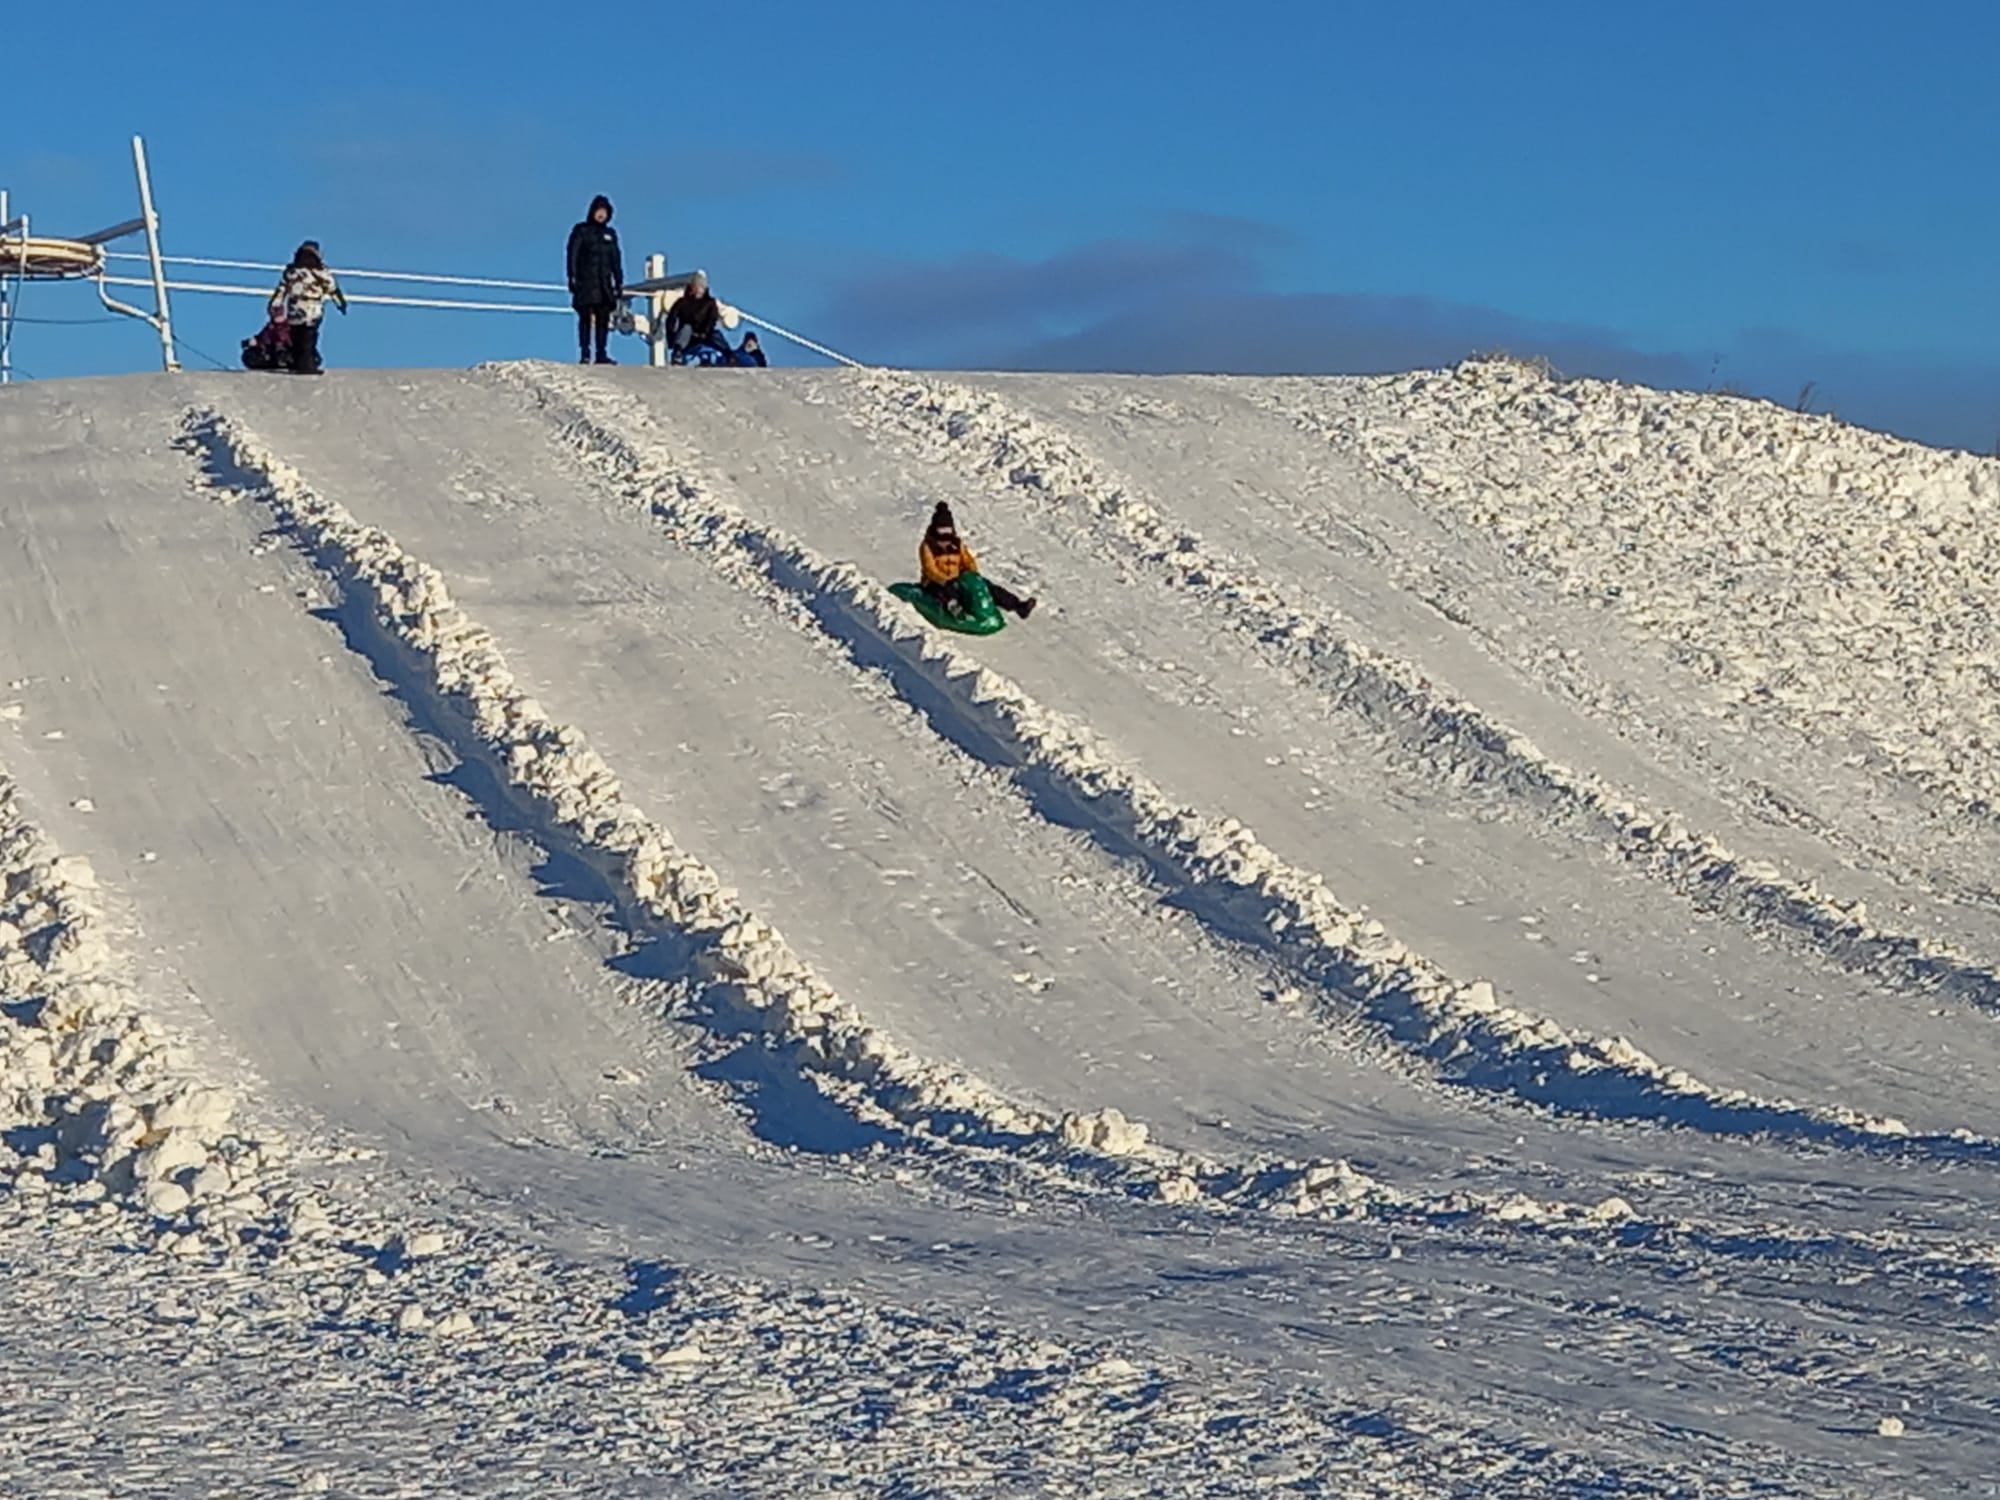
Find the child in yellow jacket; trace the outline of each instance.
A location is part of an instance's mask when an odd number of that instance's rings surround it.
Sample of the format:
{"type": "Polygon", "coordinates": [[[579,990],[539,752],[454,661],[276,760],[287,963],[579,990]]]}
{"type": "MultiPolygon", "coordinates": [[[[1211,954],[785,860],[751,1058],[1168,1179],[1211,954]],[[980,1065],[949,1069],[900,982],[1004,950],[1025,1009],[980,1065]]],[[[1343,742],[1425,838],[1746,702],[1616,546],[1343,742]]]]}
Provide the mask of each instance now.
{"type": "MultiPolygon", "coordinates": [[[[922,590],[943,607],[949,607],[957,593],[959,579],[966,575],[979,573],[976,557],[958,535],[952,514],[947,504],[938,502],[919,548],[922,590]]],[[[1032,613],[1036,602],[1034,598],[1023,599],[987,578],[988,590],[995,605],[1024,619],[1032,613]]]]}

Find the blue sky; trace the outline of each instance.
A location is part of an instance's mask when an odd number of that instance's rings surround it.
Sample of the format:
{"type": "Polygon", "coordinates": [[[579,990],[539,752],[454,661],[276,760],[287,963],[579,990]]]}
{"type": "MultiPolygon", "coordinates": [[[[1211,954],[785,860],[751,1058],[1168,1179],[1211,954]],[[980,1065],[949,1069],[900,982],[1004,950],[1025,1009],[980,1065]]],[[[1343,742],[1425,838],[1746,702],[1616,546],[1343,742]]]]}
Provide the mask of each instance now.
{"type": "MultiPolygon", "coordinates": [[[[613,195],[630,263],[661,249],[678,270],[704,265],[723,296],[870,359],[935,365],[1340,370],[1441,362],[1484,345],[1555,353],[1562,367],[1692,385],[1733,383],[1791,401],[1807,379],[1846,417],[1985,449],[2000,436],[2000,115],[1991,78],[2000,7],[1970,3],[1483,3],[1379,4],[1077,0],[966,7],[888,0],[585,9],[537,3],[350,0],[323,8],[222,3],[97,6],[87,61],[59,8],[31,7],[8,20],[9,129],[0,138],[0,179],[48,230],[91,227],[132,213],[127,136],[147,134],[171,250],[278,260],[309,234],[339,263],[558,279],[564,234],[595,191],[613,195]]],[[[334,364],[438,364],[570,349],[563,321],[367,311],[333,323],[324,342],[334,364]]],[[[37,377],[146,367],[152,348],[141,328],[26,326],[16,359],[37,377]]],[[[189,342],[227,360],[256,320],[254,304],[182,297],[176,315],[189,342]]],[[[24,316],[90,316],[95,303],[80,289],[31,288],[24,316]]]]}

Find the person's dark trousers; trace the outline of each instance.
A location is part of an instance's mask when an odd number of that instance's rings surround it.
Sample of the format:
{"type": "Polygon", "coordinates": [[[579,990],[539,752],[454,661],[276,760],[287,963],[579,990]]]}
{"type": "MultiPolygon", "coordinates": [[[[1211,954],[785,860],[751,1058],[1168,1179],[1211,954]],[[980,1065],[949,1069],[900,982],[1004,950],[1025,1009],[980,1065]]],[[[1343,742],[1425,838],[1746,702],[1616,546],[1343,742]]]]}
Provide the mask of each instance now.
{"type": "Polygon", "coordinates": [[[594,354],[600,362],[608,358],[608,339],[612,310],[608,305],[578,311],[578,333],[580,356],[587,360],[594,354]]]}
{"type": "Polygon", "coordinates": [[[997,607],[1005,611],[1025,618],[1028,611],[1026,603],[1017,595],[1003,586],[993,582],[989,579],[987,583],[990,596],[997,607]]]}
{"type": "Polygon", "coordinates": [[[718,330],[701,337],[689,337],[685,345],[676,347],[672,359],[673,363],[682,365],[695,362],[695,350],[705,347],[717,352],[722,356],[721,363],[726,365],[734,363],[735,352],[718,330]]]}
{"type": "Polygon", "coordinates": [[[320,328],[318,323],[289,325],[291,368],[294,373],[318,373],[320,366],[320,359],[318,347],[320,328]]]}
{"type": "MultiPolygon", "coordinates": [[[[995,607],[1026,619],[1030,608],[1026,601],[1003,586],[987,579],[987,588],[995,607]]],[[[919,586],[941,607],[948,608],[959,599],[957,582],[924,583],[919,586]]]]}

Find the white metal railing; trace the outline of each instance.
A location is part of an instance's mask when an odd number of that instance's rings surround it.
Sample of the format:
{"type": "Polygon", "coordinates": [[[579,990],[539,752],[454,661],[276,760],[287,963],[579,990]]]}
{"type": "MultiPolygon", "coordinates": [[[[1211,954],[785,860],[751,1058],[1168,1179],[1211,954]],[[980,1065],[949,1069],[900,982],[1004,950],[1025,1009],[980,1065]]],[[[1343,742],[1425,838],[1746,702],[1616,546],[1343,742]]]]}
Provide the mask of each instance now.
{"type": "MultiPolygon", "coordinates": [[[[147,322],[160,336],[164,369],[180,369],[169,305],[169,293],[229,295],[270,300],[272,288],[170,275],[167,267],[280,274],[287,268],[280,263],[234,258],[167,255],[162,250],[143,139],[131,139],[142,216],[62,245],[90,257],[76,274],[93,278],[101,301],[109,310],[147,322]],[[114,299],[110,288],[151,289],[155,309],[150,312],[114,299]],[[102,250],[100,246],[135,233],[145,235],[146,253],[102,250]],[[146,274],[114,274],[106,262],[142,263],[146,274]]],[[[622,314],[617,325],[646,337],[654,365],[668,362],[664,327],[666,313],[687,278],[665,276],[665,256],[648,257],[647,278],[626,295],[628,304],[644,300],[647,312],[622,314]]],[[[567,293],[567,286],[549,282],[404,271],[335,267],[335,275],[350,281],[395,283],[442,289],[461,288],[479,292],[567,293]]],[[[346,299],[356,304],[444,311],[521,314],[570,314],[565,303],[496,300],[488,297],[418,296],[384,292],[355,292],[346,299]]],[[[831,361],[857,369],[862,363],[781,325],[725,303],[724,324],[733,329],[741,320],[831,361]]],[[[14,308],[0,284],[0,383],[7,378],[14,308]]],[[[23,214],[18,221],[25,280],[28,220],[23,214]]],[[[5,194],[0,194],[0,220],[7,220],[5,194]]]]}
{"type": "MultiPolygon", "coordinates": [[[[522,313],[569,313],[569,308],[543,303],[530,304],[489,301],[386,296],[364,293],[348,293],[345,299],[351,303],[413,307],[438,310],[459,310],[522,313]]],[[[272,288],[243,286],[169,279],[165,284],[170,291],[255,297],[268,300],[273,296],[272,288]]],[[[143,278],[107,275],[99,279],[109,286],[151,287],[152,281],[143,278]]]]}
{"type": "Polygon", "coordinates": [[[866,368],[862,363],[792,331],[744,311],[739,313],[744,321],[784,339],[850,368],[866,368]]]}
{"type": "MultiPolygon", "coordinates": [[[[564,284],[434,273],[332,267],[335,276],[351,281],[378,281],[487,290],[567,293],[564,284]]],[[[431,310],[533,314],[538,313],[569,314],[572,309],[560,304],[409,296],[352,292],[347,299],[350,303],[431,310]]],[[[781,325],[738,308],[730,308],[732,327],[736,318],[834,362],[853,368],[863,367],[859,361],[781,325]]],[[[281,274],[286,268],[282,263],[214,257],[162,255],[163,265],[281,274]]],[[[167,291],[269,298],[269,288],[168,278],[161,283],[167,291]]],[[[652,334],[669,298],[654,297],[653,321],[647,325],[648,342],[655,346],[655,363],[664,363],[662,342],[652,334]]],[[[151,287],[155,282],[137,277],[106,274],[98,278],[108,286],[151,287]]],[[[106,260],[147,261],[149,257],[129,252],[110,252],[106,260]]]]}
{"type": "MultiPolygon", "coordinates": [[[[336,275],[353,279],[447,284],[495,289],[561,293],[568,289],[562,284],[488,278],[436,275],[425,273],[368,270],[356,268],[333,268],[336,275]]],[[[215,269],[246,270],[282,273],[287,267],[279,263],[217,258],[167,255],[162,257],[165,263],[215,269]]],[[[116,260],[144,260],[145,257],[130,252],[111,253],[106,258],[116,260]]]]}

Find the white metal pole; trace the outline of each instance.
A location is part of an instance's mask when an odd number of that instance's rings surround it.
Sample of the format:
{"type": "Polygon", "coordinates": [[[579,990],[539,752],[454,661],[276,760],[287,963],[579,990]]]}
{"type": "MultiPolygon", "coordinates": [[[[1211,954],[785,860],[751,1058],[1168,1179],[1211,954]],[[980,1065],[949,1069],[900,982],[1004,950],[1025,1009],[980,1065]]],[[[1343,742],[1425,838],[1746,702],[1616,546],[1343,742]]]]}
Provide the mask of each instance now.
{"type": "MultiPolygon", "coordinates": [[[[666,293],[654,290],[649,296],[649,321],[648,328],[649,364],[653,367],[664,367],[667,363],[667,348],[665,326],[666,293]]],[[[644,267],[648,281],[657,281],[665,276],[667,262],[664,254],[653,254],[648,257],[644,267]]]]}
{"type": "Polygon", "coordinates": [[[157,310],[155,325],[161,338],[164,370],[176,373],[180,368],[173,335],[166,277],[161,254],[158,216],[154,206],[143,139],[135,134],[132,144],[157,310]]]}
{"type": "MultiPolygon", "coordinates": [[[[12,328],[6,283],[4,272],[0,270],[0,385],[7,385],[11,379],[11,340],[12,328]]],[[[11,223],[9,215],[9,192],[5,189],[0,189],[0,233],[11,223]]]]}

